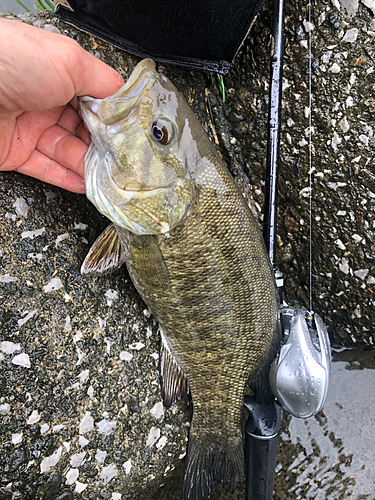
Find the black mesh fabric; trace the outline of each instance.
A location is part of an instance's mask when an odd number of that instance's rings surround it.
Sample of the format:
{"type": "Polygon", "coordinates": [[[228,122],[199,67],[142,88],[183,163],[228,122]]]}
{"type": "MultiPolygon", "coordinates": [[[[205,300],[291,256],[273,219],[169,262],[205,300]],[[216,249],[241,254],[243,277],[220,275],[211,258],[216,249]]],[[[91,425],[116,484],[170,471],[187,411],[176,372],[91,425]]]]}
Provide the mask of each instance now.
{"type": "Polygon", "coordinates": [[[95,35],[135,55],[142,57],[150,57],[157,61],[177,64],[226,74],[237,51],[245,37],[261,6],[263,0],[124,0],[69,0],[72,11],[61,4],[57,5],[55,15],[59,18],[95,35]]]}

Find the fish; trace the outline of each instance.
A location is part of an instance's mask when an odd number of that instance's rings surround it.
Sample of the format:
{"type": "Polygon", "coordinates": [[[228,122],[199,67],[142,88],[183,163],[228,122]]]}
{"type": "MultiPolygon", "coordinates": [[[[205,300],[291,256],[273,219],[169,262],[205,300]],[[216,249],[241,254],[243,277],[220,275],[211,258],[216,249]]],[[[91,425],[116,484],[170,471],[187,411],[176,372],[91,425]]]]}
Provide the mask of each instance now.
{"type": "Polygon", "coordinates": [[[183,500],[207,500],[218,482],[233,488],[240,487],[244,481],[244,450],[240,420],[245,389],[249,383],[259,398],[267,394],[269,366],[280,342],[278,315],[279,306],[274,277],[260,230],[243,195],[189,105],[165,75],[157,72],[154,61],[146,59],[138,63],[124,86],[113,95],[101,100],[86,96],[79,98],[80,113],[91,134],[92,141],[85,158],[86,196],[112,223],[95,242],[82,265],[81,272],[86,275],[100,275],[118,269],[124,262],[138,292],[159,324],[161,335],[160,368],[161,394],[166,408],[181,399],[191,398],[193,411],[184,470],[183,500]]]}

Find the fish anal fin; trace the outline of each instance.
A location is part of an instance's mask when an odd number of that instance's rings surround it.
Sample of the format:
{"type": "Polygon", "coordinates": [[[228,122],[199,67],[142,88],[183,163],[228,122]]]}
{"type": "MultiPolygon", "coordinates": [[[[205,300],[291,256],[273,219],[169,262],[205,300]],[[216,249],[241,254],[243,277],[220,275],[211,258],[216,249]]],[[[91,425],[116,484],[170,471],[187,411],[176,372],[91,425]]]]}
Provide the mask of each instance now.
{"type": "Polygon", "coordinates": [[[166,408],[168,408],[175,402],[179,400],[187,399],[189,388],[186,376],[173,355],[170,345],[162,331],[161,333],[160,369],[161,388],[163,403],[166,408]]]}
{"type": "Polygon", "coordinates": [[[94,243],[88,253],[81,267],[81,274],[86,275],[97,276],[111,273],[117,270],[125,262],[125,254],[122,250],[119,237],[113,224],[110,224],[101,234],[94,243]]]}

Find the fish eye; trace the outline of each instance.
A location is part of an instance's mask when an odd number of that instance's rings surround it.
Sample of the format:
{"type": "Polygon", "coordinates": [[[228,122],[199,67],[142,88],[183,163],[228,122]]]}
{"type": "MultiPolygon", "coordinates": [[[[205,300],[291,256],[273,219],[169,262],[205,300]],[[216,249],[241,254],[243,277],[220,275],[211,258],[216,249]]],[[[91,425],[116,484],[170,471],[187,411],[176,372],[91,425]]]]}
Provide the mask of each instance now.
{"type": "Polygon", "coordinates": [[[159,119],[159,120],[154,121],[151,128],[153,136],[160,144],[165,145],[169,143],[172,137],[172,129],[171,124],[164,120],[159,119]]]}

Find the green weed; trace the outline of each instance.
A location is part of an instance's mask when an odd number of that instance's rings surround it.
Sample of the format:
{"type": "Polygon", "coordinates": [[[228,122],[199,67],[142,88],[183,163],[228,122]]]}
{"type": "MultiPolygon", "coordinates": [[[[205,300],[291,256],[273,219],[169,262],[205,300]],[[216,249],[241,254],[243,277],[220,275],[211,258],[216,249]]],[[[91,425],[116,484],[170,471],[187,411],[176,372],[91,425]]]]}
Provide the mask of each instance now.
{"type": "MultiPolygon", "coordinates": [[[[223,103],[225,103],[226,92],[224,80],[222,75],[220,74],[216,74],[218,86],[222,99],[223,103]]],[[[206,72],[207,77],[210,81],[212,85],[214,82],[214,80],[212,72],[210,72],[206,71],[206,72]]]]}
{"type": "MultiPolygon", "coordinates": [[[[44,0],[44,4],[42,0],[36,0],[36,6],[39,10],[48,12],[53,13],[54,11],[54,6],[53,2],[50,1],[52,0],[44,0]]],[[[14,0],[27,12],[31,12],[29,8],[24,5],[21,0],[14,0]]]]}

